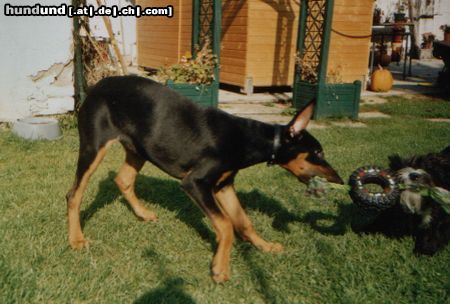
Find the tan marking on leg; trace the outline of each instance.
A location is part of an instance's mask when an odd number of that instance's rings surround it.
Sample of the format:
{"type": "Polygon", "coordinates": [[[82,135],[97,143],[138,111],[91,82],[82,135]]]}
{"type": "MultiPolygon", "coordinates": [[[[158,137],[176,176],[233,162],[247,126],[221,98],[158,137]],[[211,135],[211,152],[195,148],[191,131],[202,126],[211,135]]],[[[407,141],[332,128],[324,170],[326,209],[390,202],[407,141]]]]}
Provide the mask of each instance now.
{"type": "Polygon", "coordinates": [[[178,176],[181,180],[182,179],[189,175],[192,171],[192,169],[185,172],[183,172],[178,176]]]}
{"type": "Polygon", "coordinates": [[[230,279],[230,258],[232,246],[234,239],[233,225],[229,218],[225,215],[221,214],[222,215],[208,215],[212,223],[216,233],[216,239],[218,246],[212,264],[212,276],[213,280],[217,283],[222,283],[230,279]]]}
{"type": "Polygon", "coordinates": [[[236,172],[233,171],[227,171],[223,173],[222,174],[218,180],[217,179],[216,185],[220,185],[223,182],[229,177],[236,172]]]}
{"type": "Polygon", "coordinates": [[[250,242],[259,249],[265,252],[280,252],[283,250],[283,246],[278,243],[271,243],[266,241],[259,236],[254,229],[250,219],[249,218],[242,207],[237,196],[233,185],[227,185],[215,193],[215,197],[224,212],[229,216],[234,227],[239,233],[243,239],[250,242]]]}
{"type": "Polygon", "coordinates": [[[135,181],[137,174],[141,169],[145,162],[145,160],[134,154],[128,151],[127,152],[126,159],[124,164],[123,164],[114,180],[119,189],[124,197],[132,208],[136,216],[144,221],[156,221],[157,219],[156,214],[150,211],[140,202],[135,193],[135,181]]]}
{"type": "Polygon", "coordinates": [[[75,184],[69,198],[67,207],[68,217],[68,226],[69,242],[72,249],[81,249],[84,247],[88,247],[88,241],[85,239],[81,229],[80,218],[80,208],[82,200],[83,194],[87,186],[89,180],[92,175],[96,169],[103,159],[108,149],[112,144],[114,140],[107,142],[97,153],[96,157],[82,177],[77,188],[75,184]]]}

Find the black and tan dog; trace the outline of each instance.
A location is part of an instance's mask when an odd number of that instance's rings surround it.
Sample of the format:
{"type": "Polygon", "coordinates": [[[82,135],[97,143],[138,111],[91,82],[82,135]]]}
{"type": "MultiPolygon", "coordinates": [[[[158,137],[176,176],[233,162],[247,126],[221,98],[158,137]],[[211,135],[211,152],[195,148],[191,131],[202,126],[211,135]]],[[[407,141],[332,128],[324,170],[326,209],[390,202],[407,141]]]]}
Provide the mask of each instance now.
{"type": "MultiPolygon", "coordinates": [[[[429,197],[425,197],[412,190],[407,189],[402,191],[397,204],[379,214],[374,221],[359,231],[364,233],[381,233],[389,237],[398,238],[405,236],[412,236],[415,242],[414,249],[414,253],[418,255],[433,255],[440,250],[444,249],[450,242],[450,215],[446,213],[440,204],[429,197]]],[[[450,145],[440,153],[429,153],[425,155],[419,155],[408,158],[402,158],[397,155],[390,156],[390,169],[396,173],[397,180],[401,183],[410,188],[425,187],[439,187],[446,191],[450,191],[450,145]]]]}
{"type": "Polygon", "coordinates": [[[312,135],[305,130],[313,110],[312,102],[286,126],[273,125],[233,116],[217,109],[200,107],[166,87],[150,80],[134,76],[107,78],[99,82],[91,91],[79,111],[78,124],[80,140],[79,157],[74,185],[67,194],[69,241],[72,248],[79,249],[88,244],[81,230],[79,213],[83,193],[90,177],[102,160],[109,146],[115,141],[120,141],[126,152],[126,158],[115,179],[116,184],[138,217],[144,220],[155,220],[156,216],[140,203],[134,192],[135,177],[146,161],[149,161],[170,175],[181,180],[181,187],[201,209],[211,221],[215,230],[218,246],[212,264],[213,279],[217,282],[229,280],[229,259],[234,236],[233,229],[262,251],[275,252],[283,250],[280,244],[267,242],[257,235],[250,220],[240,205],[233,186],[234,177],[240,169],[262,162],[280,165],[293,173],[301,182],[306,182],[313,176],[321,176],[330,181],[342,183],[341,179],[332,167],[325,161],[321,145],[312,135]]]}

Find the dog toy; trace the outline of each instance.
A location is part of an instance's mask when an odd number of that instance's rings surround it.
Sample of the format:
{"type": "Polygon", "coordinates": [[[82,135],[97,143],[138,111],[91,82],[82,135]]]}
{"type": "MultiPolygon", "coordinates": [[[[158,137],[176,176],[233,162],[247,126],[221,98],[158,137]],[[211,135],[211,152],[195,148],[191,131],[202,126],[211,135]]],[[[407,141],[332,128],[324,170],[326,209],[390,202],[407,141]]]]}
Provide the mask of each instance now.
{"type": "Polygon", "coordinates": [[[388,208],[394,205],[400,194],[399,188],[395,180],[390,172],[375,166],[365,166],[354,171],[350,177],[348,185],[343,185],[331,183],[320,177],[315,177],[311,179],[308,185],[308,193],[320,196],[331,190],[335,190],[344,193],[349,193],[354,203],[363,209],[380,211],[388,208]],[[368,190],[367,184],[373,184],[381,186],[383,190],[381,191],[368,190]]]}
{"type": "Polygon", "coordinates": [[[432,199],[440,204],[446,213],[450,214],[450,192],[440,187],[408,187],[405,185],[397,183],[393,175],[389,170],[383,169],[377,166],[365,166],[359,168],[352,173],[349,179],[348,185],[343,185],[331,183],[320,177],[315,177],[311,179],[308,185],[308,193],[320,196],[331,190],[338,191],[349,194],[355,204],[363,209],[368,210],[382,211],[393,206],[398,199],[402,191],[407,189],[419,193],[423,196],[431,197],[432,199]],[[368,188],[371,183],[379,186],[383,189],[380,191],[375,191],[368,188]]]}
{"type": "Polygon", "coordinates": [[[349,192],[351,198],[358,206],[364,209],[380,211],[392,207],[396,202],[400,194],[399,188],[391,172],[376,166],[365,166],[360,168],[359,168],[353,172],[349,179],[349,185],[351,188],[349,192]],[[370,184],[379,185],[382,189],[382,191],[372,191],[366,186],[370,184]]]}

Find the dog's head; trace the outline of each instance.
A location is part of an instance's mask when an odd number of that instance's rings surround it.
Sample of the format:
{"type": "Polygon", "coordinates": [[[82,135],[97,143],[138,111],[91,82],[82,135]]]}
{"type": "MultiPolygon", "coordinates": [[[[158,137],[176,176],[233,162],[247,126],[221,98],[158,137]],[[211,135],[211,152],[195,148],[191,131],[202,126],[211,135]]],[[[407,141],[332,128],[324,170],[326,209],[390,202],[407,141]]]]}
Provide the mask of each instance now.
{"type": "Polygon", "coordinates": [[[416,189],[420,189],[424,187],[428,187],[433,186],[433,182],[431,177],[425,170],[421,169],[417,169],[410,167],[405,167],[396,171],[396,177],[398,182],[404,185],[407,188],[400,194],[400,203],[404,210],[410,213],[422,215],[425,209],[424,204],[424,200],[421,194],[414,190],[416,189]]]}
{"type": "Polygon", "coordinates": [[[413,189],[419,189],[428,186],[433,186],[433,180],[430,174],[423,169],[412,165],[414,162],[414,158],[410,159],[403,159],[397,155],[389,156],[390,165],[389,165],[392,170],[396,172],[396,176],[397,182],[404,185],[406,189],[401,194],[400,199],[400,203],[402,207],[406,212],[416,214],[422,214],[424,209],[423,203],[424,201],[422,196],[416,191],[413,189]]]}
{"type": "Polygon", "coordinates": [[[290,123],[283,128],[280,140],[280,146],[277,152],[277,163],[282,167],[294,174],[301,182],[306,183],[314,176],[319,176],[324,178],[331,182],[343,184],[343,181],[337,173],[325,159],[323,150],[319,141],[307,131],[305,130],[311,118],[314,107],[314,100],[295,116],[290,123]]]}

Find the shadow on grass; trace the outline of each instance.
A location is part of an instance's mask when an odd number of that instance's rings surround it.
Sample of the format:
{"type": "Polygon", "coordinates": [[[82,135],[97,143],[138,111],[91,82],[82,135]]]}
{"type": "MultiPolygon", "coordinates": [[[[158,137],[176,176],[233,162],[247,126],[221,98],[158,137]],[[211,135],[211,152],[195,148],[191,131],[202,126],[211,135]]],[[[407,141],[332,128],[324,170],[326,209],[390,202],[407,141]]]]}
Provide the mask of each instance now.
{"type": "Polygon", "coordinates": [[[354,206],[338,202],[338,210],[337,214],[328,213],[313,211],[309,212],[302,216],[296,215],[290,212],[277,201],[262,194],[258,190],[254,190],[247,193],[238,193],[243,205],[250,209],[256,210],[269,216],[273,217],[272,227],[277,230],[288,233],[290,232],[289,227],[290,223],[298,222],[308,224],[313,229],[322,234],[331,235],[344,235],[352,220],[357,215],[357,211],[354,206]],[[328,225],[322,222],[330,222],[331,220],[334,224],[328,225]]]}
{"type": "MultiPolygon", "coordinates": [[[[339,203],[338,214],[311,211],[302,216],[291,213],[278,201],[256,190],[248,192],[238,192],[239,198],[246,209],[256,210],[273,218],[272,228],[290,234],[289,223],[306,223],[313,229],[322,234],[333,235],[341,235],[346,232],[346,228],[350,223],[355,214],[355,208],[351,205],[339,203]]],[[[136,194],[142,199],[148,202],[153,202],[166,209],[175,213],[177,218],[192,228],[204,239],[210,242],[214,252],[216,244],[214,232],[203,222],[203,214],[180,188],[179,184],[176,180],[161,179],[138,175],[136,183],[136,194]]],[[[134,303],[195,303],[192,297],[183,291],[184,279],[172,276],[164,271],[166,263],[154,250],[148,250],[144,254],[160,265],[160,277],[163,282],[160,287],[155,288],[140,296],[134,303]]],[[[248,244],[240,244],[239,249],[250,270],[252,276],[257,284],[257,289],[267,303],[277,303],[282,299],[271,287],[266,273],[254,259],[251,253],[253,247],[248,244]]],[[[112,180],[116,173],[111,171],[109,177],[100,182],[98,192],[93,202],[82,213],[82,226],[86,223],[95,213],[113,202],[121,194],[112,180]]],[[[122,198],[121,203],[125,204],[132,212],[126,201],[122,198]]]]}
{"type": "Polygon", "coordinates": [[[160,206],[176,214],[176,218],[194,229],[202,239],[210,241],[214,243],[215,236],[203,221],[204,216],[201,211],[181,189],[179,181],[155,178],[139,175],[136,182],[136,192],[138,197],[148,202],[151,202],[160,206]]]}
{"type": "Polygon", "coordinates": [[[164,281],[161,287],[155,288],[144,294],[132,303],[138,304],[153,303],[171,303],[192,304],[196,303],[192,297],[186,293],[183,289],[184,280],[180,278],[176,278],[172,279],[169,278],[164,281]]]}
{"type": "Polygon", "coordinates": [[[352,230],[361,236],[368,234],[379,234],[391,239],[400,239],[406,237],[414,236],[416,232],[416,227],[418,227],[422,220],[420,216],[406,213],[400,205],[401,204],[397,204],[392,207],[380,212],[374,213],[370,215],[370,220],[362,224],[356,224],[352,223],[352,230]]]}
{"type": "Polygon", "coordinates": [[[337,214],[325,213],[321,212],[313,211],[307,213],[303,216],[302,221],[309,224],[311,228],[322,234],[327,235],[343,235],[347,232],[347,227],[354,221],[357,214],[356,208],[352,205],[342,203],[338,203],[338,209],[337,214]],[[332,224],[326,224],[332,221],[332,224]]]}
{"type": "MultiPolygon", "coordinates": [[[[187,225],[195,229],[201,238],[214,242],[214,235],[202,220],[204,216],[201,212],[181,189],[178,182],[170,180],[153,178],[139,175],[136,181],[136,193],[138,197],[148,202],[154,202],[164,208],[176,213],[176,217],[187,225]]],[[[96,213],[116,200],[121,194],[113,180],[117,172],[110,171],[107,177],[99,183],[99,189],[92,203],[86,202],[89,206],[80,212],[80,218],[82,229],[95,213],[96,213]]],[[[123,197],[119,201],[126,206],[130,212],[133,212],[130,206],[123,197]]]]}
{"type": "Polygon", "coordinates": [[[118,189],[113,180],[116,174],[113,172],[109,172],[108,177],[101,181],[99,185],[99,189],[94,200],[90,204],[87,202],[83,202],[90,205],[85,209],[80,212],[80,219],[82,229],[85,225],[95,213],[113,202],[120,194],[118,189]]]}
{"type": "Polygon", "coordinates": [[[268,273],[269,269],[263,268],[259,262],[255,261],[255,259],[252,255],[256,252],[254,248],[248,244],[244,244],[239,247],[239,251],[241,255],[245,261],[250,273],[252,278],[255,283],[255,287],[258,292],[263,298],[265,303],[287,303],[276,290],[272,288],[268,273]]]}
{"type": "Polygon", "coordinates": [[[153,265],[157,265],[159,278],[164,281],[163,282],[160,287],[155,288],[145,293],[132,303],[136,304],[157,303],[171,303],[192,304],[196,303],[192,297],[183,290],[183,286],[186,282],[181,278],[172,276],[166,266],[167,262],[164,257],[160,255],[153,249],[147,249],[144,253],[144,257],[148,258],[154,261],[153,265]]]}
{"type": "MultiPolygon", "coordinates": [[[[314,211],[309,212],[302,216],[297,215],[290,212],[278,201],[265,195],[257,190],[253,190],[249,192],[238,192],[238,195],[245,209],[249,209],[256,210],[273,218],[272,228],[289,234],[289,224],[297,222],[309,224],[311,228],[322,234],[333,235],[343,235],[346,231],[346,227],[350,224],[356,213],[354,206],[342,203],[339,203],[338,215],[314,211]],[[331,221],[335,222],[331,225],[326,225],[331,221]]],[[[173,180],[161,179],[138,175],[136,183],[136,195],[146,201],[153,202],[168,210],[176,213],[176,217],[187,225],[193,228],[199,235],[202,239],[207,240],[214,244],[215,237],[213,232],[207,227],[203,221],[204,216],[200,210],[188,197],[180,188],[179,183],[173,180]]],[[[111,171],[106,179],[102,180],[99,185],[99,189],[95,198],[88,208],[81,212],[81,222],[82,228],[95,213],[113,202],[120,194],[113,180],[116,173],[111,171]]],[[[132,212],[131,208],[123,197],[120,201],[132,212]]]]}

